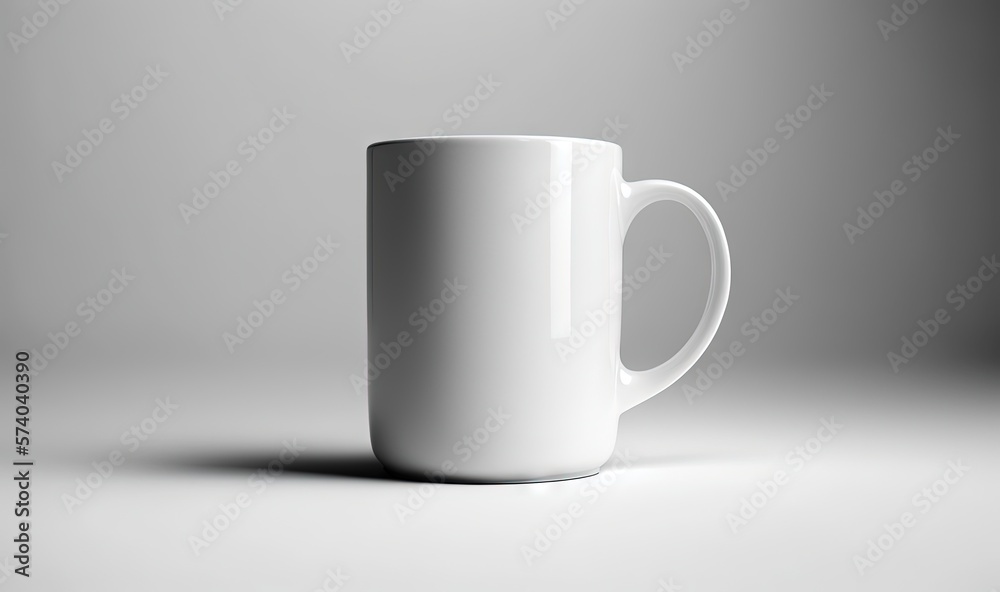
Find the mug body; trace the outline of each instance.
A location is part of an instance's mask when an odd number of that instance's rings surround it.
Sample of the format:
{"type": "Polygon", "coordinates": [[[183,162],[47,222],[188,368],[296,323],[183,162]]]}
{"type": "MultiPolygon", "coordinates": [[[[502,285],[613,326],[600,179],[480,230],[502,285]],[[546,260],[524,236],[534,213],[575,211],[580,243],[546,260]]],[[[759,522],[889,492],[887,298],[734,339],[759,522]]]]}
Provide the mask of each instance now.
{"type": "Polygon", "coordinates": [[[509,136],[454,136],[382,142],[368,147],[368,387],[371,442],[376,457],[391,472],[426,480],[464,482],[525,482],[577,477],[595,473],[612,455],[619,416],[616,395],[621,317],[622,224],[619,217],[621,148],[609,142],[549,137],[509,136]]]}

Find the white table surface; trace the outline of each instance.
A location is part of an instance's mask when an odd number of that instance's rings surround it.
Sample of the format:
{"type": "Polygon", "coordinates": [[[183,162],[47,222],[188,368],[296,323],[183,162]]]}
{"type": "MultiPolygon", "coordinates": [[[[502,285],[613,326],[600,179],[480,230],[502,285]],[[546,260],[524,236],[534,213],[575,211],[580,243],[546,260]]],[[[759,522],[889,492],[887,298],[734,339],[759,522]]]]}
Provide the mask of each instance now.
{"type": "Polygon", "coordinates": [[[329,385],[322,376],[225,379],[219,374],[179,378],[164,370],[80,381],[78,374],[54,372],[35,383],[36,458],[33,488],[33,552],[31,581],[5,573],[1,587],[28,590],[316,590],[332,572],[346,576],[342,590],[928,590],[987,592],[1000,586],[1000,444],[996,377],[859,375],[813,372],[797,376],[732,374],[689,406],[677,387],[622,416],[618,447],[637,459],[625,471],[602,470],[609,485],[600,492],[600,476],[554,483],[496,486],[448,485],[436,487],[415,514],[401,523],[396,510],[421,484],[387,478],[369,453],[365,401],[342,384],[329,385]],[[111,450],[124,449],[117,436],[150,414],[156,397],[168,397],[178,407],[88,498],[68,513],[64,498],[111,450]],[[852,558],[909,510],[917,522],[879,561],[860,575],[852,558]],[[790,478],[740,531],[734,534],[725,518],[780,468],[790,478]],[[195,556],[189,540],[242,491],[251,502],[214,542],[195,556]],[[574,502],[583,513],[529,566],[521,550],[574,502]],[[265,488],[250,486],[247,478],[279,455],[283,440],[293,439],[306,449],[265,488]],[[824,417],[844,425],[808,463],[789,465],[786,455],[815,436],[824,417]],[[971,468],[937,503],[916,506],[913,499],[958,460],[971,468]]]}

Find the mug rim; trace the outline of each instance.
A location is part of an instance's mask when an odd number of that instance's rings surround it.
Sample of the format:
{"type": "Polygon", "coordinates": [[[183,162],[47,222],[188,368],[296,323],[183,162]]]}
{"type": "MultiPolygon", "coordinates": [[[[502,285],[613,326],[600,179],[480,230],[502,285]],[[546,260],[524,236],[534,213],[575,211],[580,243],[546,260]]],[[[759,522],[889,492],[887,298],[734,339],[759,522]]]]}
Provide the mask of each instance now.
{"type": "Polygon", "coordinates": [[[383,140],[369,144],[368,149],[390,144],[411,143],[422,141],[453,141],[457,140],[472,141],[523,141],[570,142],[591,144],[596,143],[606,144],[622,150],[621,146],[617,143],[605,140],[585,138],[544,135],[493,134],[469,134],[467,135],[442,135],[409,137],[396,139],[383,140]]]}

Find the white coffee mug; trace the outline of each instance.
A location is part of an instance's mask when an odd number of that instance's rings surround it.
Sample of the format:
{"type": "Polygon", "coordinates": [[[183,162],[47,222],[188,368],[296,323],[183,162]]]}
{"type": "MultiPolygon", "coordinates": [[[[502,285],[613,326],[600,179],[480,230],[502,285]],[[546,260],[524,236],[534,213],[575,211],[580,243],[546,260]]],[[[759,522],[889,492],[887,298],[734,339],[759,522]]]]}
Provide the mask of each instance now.
{"type": "Polygon", "coordinates": [[[670,386],[696,363],[717,331],[727,304],[730,284],[730,255],[721,222],[706,200],[688,187],[662,180],[624,182],[621,147],[608,142],[558,137],[512,136],[439,136],[381,142],[368,146],[368,389],[371,441],[374,454],[388,471],[421,480],[498,483],[546,481],[594,475],[613,453],[619,415],[670,386]],[[625,233],[638,212],[654,201],[677,201],[691,209],[708,235],[712,269],[707,305],[695,332],[675,356],[651,370],[626,369],[620,356],[622,255],[625,233]]]}

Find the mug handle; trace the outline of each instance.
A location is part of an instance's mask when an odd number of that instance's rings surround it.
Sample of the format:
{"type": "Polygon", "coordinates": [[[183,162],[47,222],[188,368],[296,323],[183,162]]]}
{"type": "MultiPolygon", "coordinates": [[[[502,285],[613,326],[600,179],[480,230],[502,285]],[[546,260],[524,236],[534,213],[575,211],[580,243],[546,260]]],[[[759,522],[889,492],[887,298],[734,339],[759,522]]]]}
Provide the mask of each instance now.
{"type": "Polygon", "coordinates": [[[730,254],[726,237],[718,216],[706,200],[692,189],[674,182],[659,180],[631,182],[622,181],[620,187],[619,209],[622,225],[622,241],[632,222],[645,207],[656,201],[674,201],[683,204],[696,216],[708,238],[712,270],[707,302],[702,317],[693,334],[681,349],[667,361],[649,370],[630,370],[622,363],[619,350],[617,396],[619,414],[647,400],[670,386],[690,370],[707,349],[719,328],[729,297],[731,274],[730,254]]]}

